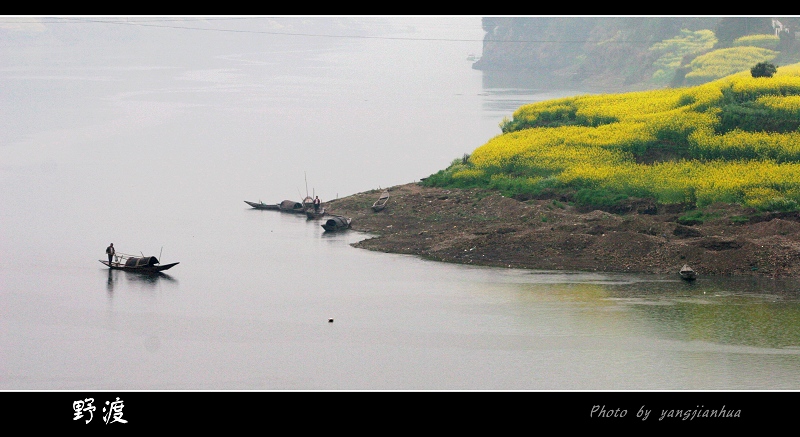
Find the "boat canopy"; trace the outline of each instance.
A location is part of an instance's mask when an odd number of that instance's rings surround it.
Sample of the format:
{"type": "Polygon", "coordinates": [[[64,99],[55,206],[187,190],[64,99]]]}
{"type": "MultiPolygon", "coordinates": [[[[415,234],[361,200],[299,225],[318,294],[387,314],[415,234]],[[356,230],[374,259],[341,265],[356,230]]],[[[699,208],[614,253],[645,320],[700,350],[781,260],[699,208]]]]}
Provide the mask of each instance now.
{"type": "Polygon", "coordinates": [[[337,216],[331,218],[326,221],[326,226],[329,228],[345,228],[349,225],[348,224],[345,218],[337,216]]]}
{"type": "Polygon", "coordinates": [[[134,267],[153,266],[159,263],[158,259],[153,256],[148,256],[144,257],[132,257],[127,259],[125,263],[125,267],[134,267]]]}
{"type": "Polygon", "coordinates": [[[294,201],[290,200],[285,200],[281,202],[280,207],[281,209],[288,210],[298,209],[302,210],[303,209],[303,205],[299,202],[294,201]]]}

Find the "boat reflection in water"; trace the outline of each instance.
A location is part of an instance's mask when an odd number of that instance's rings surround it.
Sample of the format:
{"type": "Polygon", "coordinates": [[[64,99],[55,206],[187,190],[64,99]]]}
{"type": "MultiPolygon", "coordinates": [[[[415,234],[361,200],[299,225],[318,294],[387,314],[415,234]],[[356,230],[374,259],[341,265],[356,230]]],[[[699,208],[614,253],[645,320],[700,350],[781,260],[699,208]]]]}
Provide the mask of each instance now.
{"type": "Polygon", "coordinates": [[[162,272],[158,272],[142,274],[142,273],[126,271],[120,271],[117,269],[108,269],[108,273],[106,287],[108,294],[112,295],[117,285],[120,285],[121,277],[130,284],[139,285],[144,288],[153,288],[162,283],[166,283],[172,285],[177,285],[178,281],[172,276],[162,272]]]}
{"type": "Polygon", "coordinates": [[[145,284],[150,284],[154,285],[162,281],[168,282],[172,282],[177,283],[176,279],[166,273],[160,272],[149,274],[144,275],[130,272],[124,272],[126,280],[131,282],[145,284]]]}

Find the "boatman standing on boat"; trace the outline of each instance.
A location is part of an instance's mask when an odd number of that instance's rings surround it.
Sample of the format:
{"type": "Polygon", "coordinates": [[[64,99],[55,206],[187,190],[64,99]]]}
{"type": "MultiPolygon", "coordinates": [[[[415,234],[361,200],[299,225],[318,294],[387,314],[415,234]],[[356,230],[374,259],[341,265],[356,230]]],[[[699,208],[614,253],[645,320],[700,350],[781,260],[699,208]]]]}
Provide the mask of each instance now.
{"type": "Polygon", "coordinates": [[[321,204],[319,197],[315,195],[315,199],[313,201],[314,208],[315,212],[318,212],[319,210],[320,202],[321,204]]]}
{"type": "Polygon", "coordinates": [[[115,255],[115,249],[112,242],[108,248],[107,246],[106,252],[108,256],[109,268],[111,265],[113,256],[115,255]]]}

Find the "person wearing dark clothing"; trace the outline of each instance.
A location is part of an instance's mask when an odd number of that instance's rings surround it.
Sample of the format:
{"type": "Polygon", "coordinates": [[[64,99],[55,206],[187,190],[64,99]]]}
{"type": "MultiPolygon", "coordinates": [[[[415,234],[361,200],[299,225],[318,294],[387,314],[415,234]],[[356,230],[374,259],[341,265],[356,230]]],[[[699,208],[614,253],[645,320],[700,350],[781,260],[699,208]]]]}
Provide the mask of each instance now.
{"type": "Polygon", "coordinates": [[[115,249],[113,245],[113,243],[112,242],[108,248],[107,246],[106,252],[108,256],[109,267],[111,265],[113,256],[115,255],[115,249]]]}
{"type": "Polygon", "coordinates": [[[315,199],[313,201],[314,208],[315,212],[319,212],[320,202],[321,204],[319,197],[315,195],[315,199]]]}

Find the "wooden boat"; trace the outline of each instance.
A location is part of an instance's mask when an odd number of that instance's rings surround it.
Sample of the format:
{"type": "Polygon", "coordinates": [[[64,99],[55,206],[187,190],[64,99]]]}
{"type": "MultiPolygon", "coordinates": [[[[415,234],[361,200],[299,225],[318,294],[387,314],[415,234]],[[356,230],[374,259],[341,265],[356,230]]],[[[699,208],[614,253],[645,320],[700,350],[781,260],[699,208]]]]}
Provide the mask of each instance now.
{"type": "Polygon", "coordinates": [[[177,262],[162,265],[156,257],[152,256],[137,256],[125,254],[117,252],[114,256],[112,262],[105,260],[98,260],[103,264],[112,269],[124,270],[128,271],[146,273],[157,273],[171,268],[180,263],[177,262]]]}
{"type": "Polygon", "coordinates": [[[349,229],[351,224],[351,218],[346,217],[342,216],[332,216],[331,218],[327,219],[325,223],[321,225],[325,231],[338,231],[342,230],[349,229]]]}
{"type": "Polygon", "coordinates": [[[257,202],[243,201],[252,207],[256,209],[269,210],[278,210],[280,209],[279,204],[266,204],[260,201],[256,203],[257,202]]]}
{"type": "Polygon", "coordinates": [[[320,210],[315,211],[313,207],[312,208],[307,210],[306,213],[308,219],[317,219],[326,215],[325,209],[324,208],[318,209],[320,210]]]}
{"type": "Polygon", "coordinates": [[[696,279],[697,274],[696,273],[692,268],[687,265],[685,265],[680,269],[679,273],[682,278],[686,280],[691,280],[689,281],[696,279]]]}
{"type": "Polygon", "coordinates": [[[372,208],[374,212],[378,212],[384,209],[389,198],[389,193],[388,191],[384,191],[376,202],[373,203],[372,208]]]}
{"type": "Polygon", "coordinates": [[[277,204],[266,204],[260,201],[256,203],[257,202],[243,201],[252,207],[257,209],[268,210],[277,210],[283,212],[302,214],[304,214],[309,208],[313,210],[313,199],[306,197],[303,202],[299,202],[291,200],[285,200],[277,204]]]}

